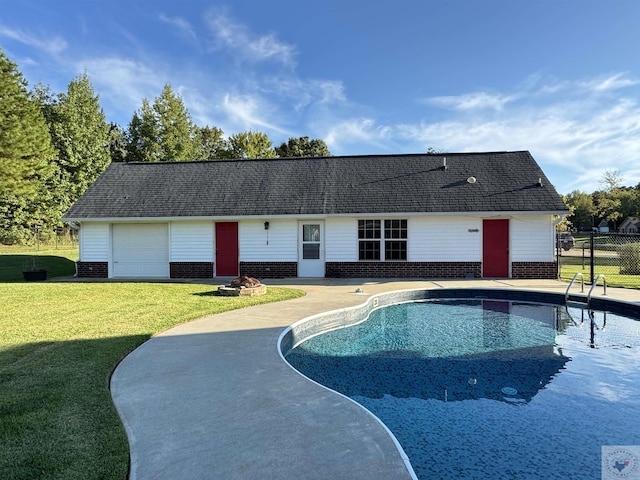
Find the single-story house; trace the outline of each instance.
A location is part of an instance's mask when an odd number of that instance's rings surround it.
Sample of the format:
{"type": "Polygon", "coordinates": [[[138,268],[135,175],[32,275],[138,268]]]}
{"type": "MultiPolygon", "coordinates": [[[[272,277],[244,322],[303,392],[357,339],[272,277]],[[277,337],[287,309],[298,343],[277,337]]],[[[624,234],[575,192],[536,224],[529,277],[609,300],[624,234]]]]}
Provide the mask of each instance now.
{"type": "Polygon", "coordinates": [[[618,230],[619,233],[631,234],[635,234],[640,232],[640,218],[630,216],[625,218],[625,219],[621,224],[618,230]]]}
{"type": "Polygon", "coordinates": [[[112,163],[76,203],[65,213],[63,220],[78,228],[80,249],[77,271],[79,277],[127,278],[140,277],[191,278],[233,277],[243,274],[259,278],[294,277],[517,278],[555,278],[557,274],[554,243],[555,223],[570,211],[528,151],[511,152],[380,155],[152,163],[112,163]]]}
{"type": "Polygon", "coordinates": [[[598,225],[597,230],[601,233],[608,233],[609,231],[609,225],[607,221],[603,219],[598,225]]]}

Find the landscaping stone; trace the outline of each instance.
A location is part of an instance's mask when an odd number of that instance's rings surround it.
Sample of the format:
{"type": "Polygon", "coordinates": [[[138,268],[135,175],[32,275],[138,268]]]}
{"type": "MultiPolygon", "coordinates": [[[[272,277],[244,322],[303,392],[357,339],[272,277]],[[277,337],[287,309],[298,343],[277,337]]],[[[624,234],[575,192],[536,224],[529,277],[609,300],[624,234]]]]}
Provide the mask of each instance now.
{"type": "Polygon", "coordinates": [[[260,285],[253,287],[246,287],[242,286],[238,287],[226,286],[220,286],[218,289],[218,294],[222,296],[257,296],[266,294],[267,289],[265,285],[260,284],[260,285]]]}

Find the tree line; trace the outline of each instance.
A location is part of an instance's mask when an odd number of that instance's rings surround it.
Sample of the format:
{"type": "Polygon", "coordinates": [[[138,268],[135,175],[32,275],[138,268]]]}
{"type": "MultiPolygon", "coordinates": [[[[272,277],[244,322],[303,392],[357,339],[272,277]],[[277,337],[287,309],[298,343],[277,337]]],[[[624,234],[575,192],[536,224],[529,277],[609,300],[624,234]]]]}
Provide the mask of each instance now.
{"type": "Polygon", "coordinates": [[[640,183],[634,187],[622,186],[623,178],[618,170],[607,170],[601,180],[601,189],[592,193],[588,193],[577,190],[573,191],[564,197],[565,202],[569,207],[572,213],[564,224],[564,228],[576,231],[589,231],[594,227],[598,227],[602,221],[606,222],[611,231],[615,231],[627,217],[633,217],[640,218],[640,183]]]}
{"type": "Polygon", "coordinates": [[[0,49],[0,244],[30,244],[38,234],[44,240],[54,235],[63,214],[112,162],[151,161],[180,161],[288,157],[331,156],[325,141],[305,137],[293,138],[274,147],[267,134],[253,131],[240,132],[227,137],[219,127],[196,125],[179,95],[167,84],[153,103],[145,98],[126,128],[108,122],[87,73],[70,80],[66,93],[54,93],[48,86],[40,84],[29,90],[27,82],[15,63],[0,49]]]}

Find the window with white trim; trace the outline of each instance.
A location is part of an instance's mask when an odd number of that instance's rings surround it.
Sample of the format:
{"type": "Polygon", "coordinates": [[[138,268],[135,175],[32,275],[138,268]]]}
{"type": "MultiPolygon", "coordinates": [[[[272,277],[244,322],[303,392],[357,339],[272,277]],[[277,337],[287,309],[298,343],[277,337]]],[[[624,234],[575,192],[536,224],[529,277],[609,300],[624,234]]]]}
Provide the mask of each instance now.
{"type": "Polygon", "coordinates": [[[368,220],[358,220],[358,236],[359,244],[358,248],[360,261],[378,261],[382,260],[393,261],[403,261],[407,260],[407,219],[379,220],[368,220]]]}

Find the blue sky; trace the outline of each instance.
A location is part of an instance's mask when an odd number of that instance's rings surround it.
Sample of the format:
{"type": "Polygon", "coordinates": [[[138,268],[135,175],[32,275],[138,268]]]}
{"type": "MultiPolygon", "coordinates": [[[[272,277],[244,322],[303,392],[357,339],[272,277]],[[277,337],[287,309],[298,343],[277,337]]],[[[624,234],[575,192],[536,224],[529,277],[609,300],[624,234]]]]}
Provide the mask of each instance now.
{"type": "Polygon", "coordinates": [[[634,0],[274,0],[194,1],[142,0],[23,0],[4,3],[0,13],[0,45],[32,85],[40,81],[59,93],[65,91],[70,80],[87,71],[108,120],[126,127],[144,97],[152,101],[167,83],[181,95],[196,124],[221,127],[227,135],[249,130],[266,132],[275,145],[298,135],[324,139],[334,155],[423,152],[430,148],[445,152],[530,150],[559,192],[598,190],[605,170],[621,172],[624,185],[634,186],[640,182],[640,27],[640,1],[634,0]]]}

